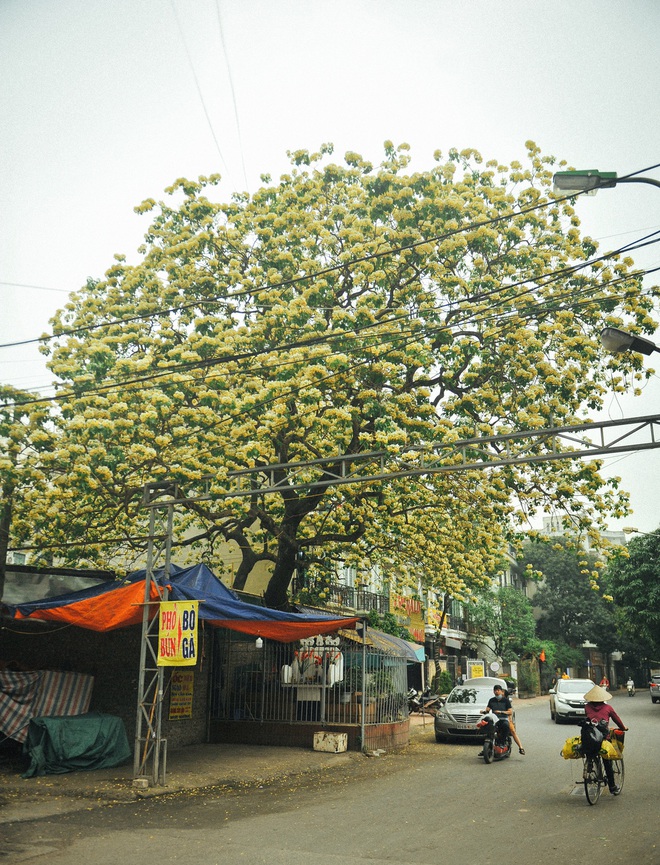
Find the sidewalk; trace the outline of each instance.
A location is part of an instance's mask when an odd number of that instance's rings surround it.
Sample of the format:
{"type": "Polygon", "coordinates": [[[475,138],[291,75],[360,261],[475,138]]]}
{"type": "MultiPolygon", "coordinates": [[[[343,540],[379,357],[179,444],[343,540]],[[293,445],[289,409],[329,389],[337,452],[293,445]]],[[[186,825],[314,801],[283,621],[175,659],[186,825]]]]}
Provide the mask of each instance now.
{"type": "MultiPolygon", "coordinates": [[[[133,783],[133,765],[129,763],[113,768],[22,779],[15,767],[0,766],[0,824],[26,821],[83,809],[90,809],[111,803],[125,802],[211,786],[240,787],[260,786],[290,777],[329,770],[353,761],[369,759],[359,752],[329,753],[305,748],[224,744],[204,744],[184,747],[167,753],[166,785],[137,790],[133,783]]],[[[411,719],[411,738],[419,733],[433,736],[433,717],[413,715],[411,719]]]]}

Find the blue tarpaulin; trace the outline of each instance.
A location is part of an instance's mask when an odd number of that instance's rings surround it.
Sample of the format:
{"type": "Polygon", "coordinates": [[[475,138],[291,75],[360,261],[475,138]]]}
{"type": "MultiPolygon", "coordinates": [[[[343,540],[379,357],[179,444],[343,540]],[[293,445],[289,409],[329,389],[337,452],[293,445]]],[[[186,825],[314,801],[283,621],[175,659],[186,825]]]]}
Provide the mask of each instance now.
{"type": "MultiPolygon", "coordinates": [[[[170,600],[196,600],[200,601],[199,618],[217,626],[285,642],[291,642],[306,637],[336,632],[339,628],[353,628],[358,621],[359,617],[339,617],[335,614],[287,612],[246,603],[220,581],[206,565],[199,564],[188,568],[172,567],[168,578],[161,572],[154,577],[161,588],[167,587],[170,600]]],[[[106,631],[142,622],[146,571],[139,571],[122,580],[107,582],[78,591],[59,596],[17,605],[7,605],[8,612],[16,618],[29,618],[62,622],[97,631],[106,631]]],[[[153,586],[150,602],[158,602],[159,595],[153,586]]]]}

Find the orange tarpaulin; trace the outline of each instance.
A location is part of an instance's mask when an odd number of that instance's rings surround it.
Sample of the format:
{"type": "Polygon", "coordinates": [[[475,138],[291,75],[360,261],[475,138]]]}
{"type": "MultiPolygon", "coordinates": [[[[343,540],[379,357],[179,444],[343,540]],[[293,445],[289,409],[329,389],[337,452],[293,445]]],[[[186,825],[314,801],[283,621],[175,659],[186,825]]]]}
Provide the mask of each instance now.
{"type": "MultiPolygon", "coordinates": [[[[243,601],[220,581],[206,566],[200,564],[184,569],[172,565],[168,578],[159,571],[150,587],[150,602],[161,600],[155,583],[167,592],[169,601],[199,601],[198,615],[200,619],[222,627],[284,642],[292,642],[302,638],[335,632],[340,628],[353,628],[360,618],[353,616],[342,618],[335,613],[280,611],[243,601]]],[[[102,632],[141,623],[143,617],[144,601],[145,571],[130,574],[124,581],[107,581],[85,589],[51,598],[14,605],[6,605],[7,610],[16,618],[68,623],[79,627],[102,632]]],[[[149,611],[155,615],[158,607],[155,602],[149,611]]]]}
{"type": "Polygon", "coordinates": [[[279,622],[267,621],[210,620],[211,625],[263,637],[282,642],[293,642],[300,639],[326,634],[335,633],[338,629],[350,627],[359,621],[359,617],[334,620],[299,622],[283,621],[279,622]]]}
{"type": "MultiPolygon", "coordinates": [[[[25,616],[18,607],[15,613],[15,619],[37,618],[41,620],[63,622],[83,628],[102,632],[141,623],[143,616],[145,586],[143,580],[118,587],[99,595],[80,600],[74,604],[49,608],[41,608],[25,616]]],[[[159,598],[156,588],[152,584],[149,599],[156,602],[159,598]]],[[[153,615],[157,613],[157,606],[153,607],[153,615]]]]}

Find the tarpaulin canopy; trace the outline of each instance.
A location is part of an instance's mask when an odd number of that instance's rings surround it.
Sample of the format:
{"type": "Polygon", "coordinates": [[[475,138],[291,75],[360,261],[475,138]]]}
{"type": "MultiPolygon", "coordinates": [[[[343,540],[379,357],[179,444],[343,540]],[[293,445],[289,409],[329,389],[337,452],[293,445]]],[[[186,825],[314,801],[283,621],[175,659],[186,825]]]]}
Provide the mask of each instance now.
{"type": "MultiPolygon", "coordinates": [[[[167,580],[162,572],[155,575],[155,581],[162,587],[168,587],[169,600],[199,600],[199,618],[217,626],[272,639],[282,642],[290,642],[307,637],[335,632],[341,628],[353,628],[358,621],[359,617],[342,617],[320,613],[297,613],[280,611],[247,603],[241,600],[215,576],[207,566],[199,564],[185,569],[173,565],[167,580]]],[[[136,624],[142,622],[145,588],[145,570],[132,574],[123,580],[106,583],[56,597],[17,605],[7,605],[10,614],[19,620],[28,618],[66,623],[101,632],[136,624]]],[[[156,585],[152,585],[150,591],[150,602],[159,601],[156,585]]]]}

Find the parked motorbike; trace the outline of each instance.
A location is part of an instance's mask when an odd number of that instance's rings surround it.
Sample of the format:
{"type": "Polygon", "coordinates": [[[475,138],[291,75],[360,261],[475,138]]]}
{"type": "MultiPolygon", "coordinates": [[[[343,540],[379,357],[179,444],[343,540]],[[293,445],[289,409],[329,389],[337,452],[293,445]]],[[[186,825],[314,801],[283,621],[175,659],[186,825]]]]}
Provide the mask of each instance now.
{"type": "Polygon", "coordinates": [[[485,733],[485,737],[481,754],[486,764],[496,761],[508,758],[511,754],[512,746],[512,738],[510,734],[508,724],[497,717],[492,711],[484,715],[484,719],[477,723],[477,727],[483,729],[485,733]]]}
{"type": "Polygon", "coordinates": [[[421,709],[421,701],[419,696],[419,692],[415,688],[410,688],[407,694],[408,705],[408,709],[409,713],[416,712],[421,709]]]}
{"type": "Polygon", "coordinates": [[[442,701],[440,697],[431,693],[430,689],[428,686],[422,693],[413,688],[409,690],[407,695],[408,699],[408,706],[409,712],[425,712],[429,714],[434,714],[441,705],[442,701]]]}

